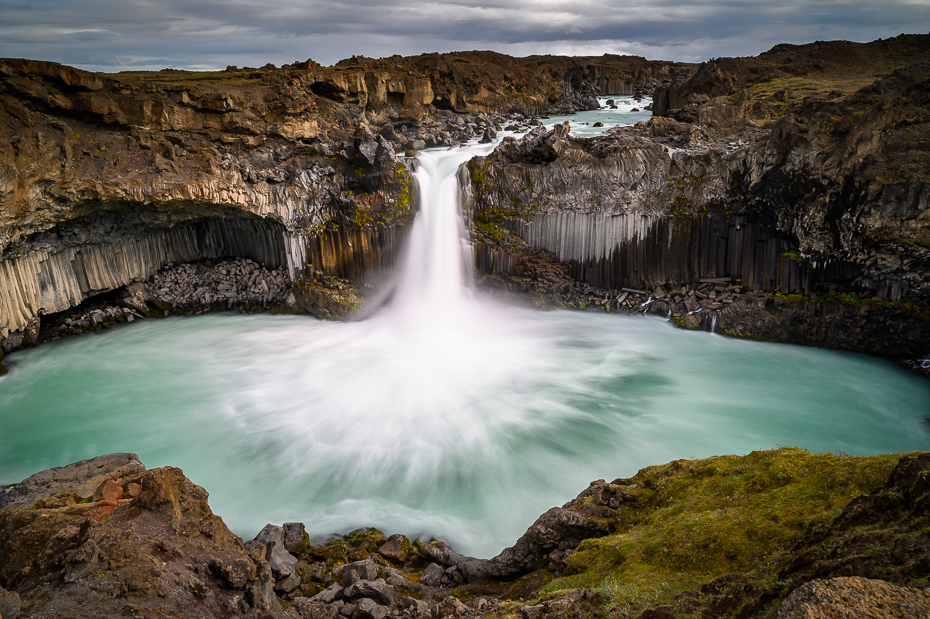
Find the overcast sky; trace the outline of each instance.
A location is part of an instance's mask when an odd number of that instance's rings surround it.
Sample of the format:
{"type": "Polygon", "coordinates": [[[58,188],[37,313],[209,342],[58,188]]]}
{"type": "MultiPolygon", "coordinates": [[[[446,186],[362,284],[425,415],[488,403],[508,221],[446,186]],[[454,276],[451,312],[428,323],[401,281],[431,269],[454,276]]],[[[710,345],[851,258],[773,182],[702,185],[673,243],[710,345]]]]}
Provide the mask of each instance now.
{"type": "Polygon", "coordinates": [[[91,70],[117,70],[174,68],[219,70],[229,64],[243,66],[279,65],[310,58],[327,66],[355,54],[376,57],[416,54],[433,51],[492,50],[518,56],[534,54],[600,55],[605,53],[634,54],[654,59],[701,62],[709,57],[755,55],[780,42],[801,43],[817,40],[844,39],[863,42],[908,33],[926,33],[930,27],[930,0],[602,0],[503,0],[446,2],[401,0],[360,1],[281,0],[0,0],[0,56],[56,61],[91,70]]]}

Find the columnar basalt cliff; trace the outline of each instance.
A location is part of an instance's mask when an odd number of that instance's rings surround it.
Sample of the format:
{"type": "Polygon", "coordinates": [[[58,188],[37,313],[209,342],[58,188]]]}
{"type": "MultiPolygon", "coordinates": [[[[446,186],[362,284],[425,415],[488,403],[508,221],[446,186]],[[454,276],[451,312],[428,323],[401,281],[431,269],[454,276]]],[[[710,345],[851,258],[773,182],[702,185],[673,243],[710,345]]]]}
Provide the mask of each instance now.
{"type": "MultiPolygon", "coordinates": [[[[487,51],[380,59],[352,58],[327,68],[310,61],[279,68],[239,69],[203,74],[167,70],[155,73],[93,74],[53,63],[11,59],[0,61],[0,297],[0,339],[7,351],[34,337],[39,316],[65,310],[96,294],[149,278],[166,264],[235,257],[255,260],[270,268],[286,267],[293,282],[321,282],[323,277],[349,278],[357,284],[377,283],[392,266],[407,223],[415,210],[415,190],[403,152],[490,136],[500,127],[502,113],[527,115],[592,106],[592,96],[650,89],[665,79],[690,71],[690,67],[629,57],[578,59],[551,57],[516,59],[487,51]]],[[[291,295],[298,307],[307,295],[291,295]]]]}
{"type": "MultiPolygon", "coordinates": [[[[506,230],[570,265],[573,278],[619,295],[623,288],[652,290],[663,285],[667,291],[710,280],[765,292],[820,297],[831,291],[847,294],[855,301],[904,302],[916,321],[915,345],[897,348],[909,355],[928,352],[926,307],[930,304],[930,213],[929,204],[930,66],[924,60],[930,47],[930,36],[904,36],[871,44],[819,43],[806,46],[780,46],[757,58],[705,62],[690,78],[661,86],[654,94],[655,110],[664,116],[593,139],[573,139],[564,125],[550,132],[538,128],[521,141],[507,140],[491,155],[469,163],[480,254],[506,230]],[[871,62],[858,64],[864,54],[871,62]]],[[[811,343],[817,340],[770,330],[758,337],[811,343]]],[[[682,317],[691,309],[665,307],[661,308],[682,317]]],[[[875,352],[874,347],[851,344],[849,348],[875,352]]]]}

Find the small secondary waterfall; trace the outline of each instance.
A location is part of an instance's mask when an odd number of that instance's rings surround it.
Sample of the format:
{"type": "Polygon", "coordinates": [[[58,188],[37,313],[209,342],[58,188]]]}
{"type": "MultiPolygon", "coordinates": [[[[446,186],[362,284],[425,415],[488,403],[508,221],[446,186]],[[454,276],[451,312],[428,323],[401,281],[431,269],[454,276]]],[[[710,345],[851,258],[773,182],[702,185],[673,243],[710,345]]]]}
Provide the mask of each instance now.
{"type": "Polygon", "coordinates": [[[386,532],[440,537],[464,554],[488,558],[513,543],[541,513],[576,496],[593,479],[629,476],[642,467],[682,458],[746,452],[783,445],[860,454],[928,448],[930,437],[923,419],[930,416],[930,385],[881,360],[830,351],[743,341],[673,329],[662,319],[564,311],[542,312],[487,303],[469,290],[471,258],[463,230],[455,171],[468,158],[491,151],[492,144],[420,154],[421,208],[389,300],[366,319],[352,322],[318,321],[310,317],[222,314],[140,321],[127,328],[62,341],[7,356],[10,374],[0,379],[0,485],[16,482],[40,470],[109,452],[135,451],[148,467],[175,465],[210,492],[210,505],[236,533],[251,539],[266,523],[304,522],[313,537],[372,525],[386,532]]]}

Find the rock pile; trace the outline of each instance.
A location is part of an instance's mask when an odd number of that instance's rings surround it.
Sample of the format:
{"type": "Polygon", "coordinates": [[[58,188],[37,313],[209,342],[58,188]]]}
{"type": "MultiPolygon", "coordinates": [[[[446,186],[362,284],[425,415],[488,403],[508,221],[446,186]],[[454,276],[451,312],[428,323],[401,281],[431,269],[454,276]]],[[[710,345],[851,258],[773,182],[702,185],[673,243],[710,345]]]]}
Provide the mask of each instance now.
{"type": "Polygon", "coordinates": [[[73,315],[66,315],[48,325],[44,324],[41,333],[41,341],[50,340],[56,340],[63,336],[77,334],[111,328],[117,324],[132,322],[143,316],[138,311],[130,308],[110,305],[105,305],[84,311],[80,311],[73,315]]]}
{"type": "Polygon", "coordinates": [[[169,265],[146,282],[147,291],[155,298],[173,308],[198,307],[210,307],[218,303],[231,307],[241,305],[259,305],[266,308],[270,304],[294,305],[294,294],[289,294],[290,284],[287,274],[283,268],[270,270],[252,260],[238,258],[217,263],[210,262],[169,265]]]}
{"type": "Polygon", "coordinates": [[[508,115],[479,113],[475,114],[456,114],[441,110],[437,115],[420,120],[404,119],[386,124],[377,130],[379,134],[402,149],[409,151],[427,148],[460,145],[476,139],[487,144],[494,139],[504,124],[522,123],[525,119],[521,114],[508,115]]]}

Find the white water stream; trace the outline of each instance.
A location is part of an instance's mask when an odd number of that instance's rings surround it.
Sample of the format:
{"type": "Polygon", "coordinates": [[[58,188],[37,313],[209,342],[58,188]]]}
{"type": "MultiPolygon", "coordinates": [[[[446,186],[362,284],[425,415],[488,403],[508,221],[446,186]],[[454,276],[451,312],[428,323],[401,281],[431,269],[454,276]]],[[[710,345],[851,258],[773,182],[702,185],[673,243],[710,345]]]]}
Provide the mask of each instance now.
{"type": "Polygon", "coordinates": [[[886,362],[857,355],[742,341],[675,329],[661,319],[574,312],[537,312],[477,300],[471,288],[470,253],[462,229],[455,172],[460,164],[491,146],[471,146],[463,149],[423,152],[417,177],[423,201],[390,302],[363,321],[325,322],[306,317],[221,314],[151,321],[93,336],[70,339],[8,356],[11,373],[0,380],[0,484],[12,483],[38,470],[113,451],[135,451],[149,467],[173,464],[211,492],[210,504],[238,534],[250,539],[266,522],[302,521],[314,536],[374,525],[389,533],[443,537],[461,552],[487,558],[513,543],[540,513],[573,497],[595,479],[628,476],[648,464],[786,445],[859,454],[929,448],[930,440],[923,419],[930,416],[930,386],[886,362]]]}

